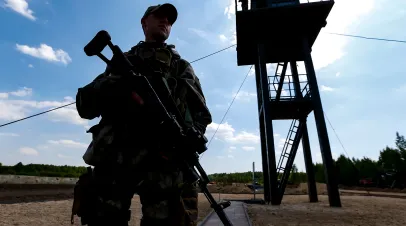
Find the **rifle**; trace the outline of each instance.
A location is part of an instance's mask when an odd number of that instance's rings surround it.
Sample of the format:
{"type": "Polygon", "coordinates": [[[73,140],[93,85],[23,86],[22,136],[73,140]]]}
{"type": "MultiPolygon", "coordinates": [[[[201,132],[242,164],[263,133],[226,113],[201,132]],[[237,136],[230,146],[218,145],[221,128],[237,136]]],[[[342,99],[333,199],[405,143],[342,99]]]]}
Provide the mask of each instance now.
{"type": "MultiPolygon", "coordinates": [[[[230,201],[217,203],[211,194],[208,190],[207,186],[209,179],[205,171],[199,162],[199,155],[206,151],[207,138],[194,128],[187,127],[180,112],[177,108],[169,90],[165,85],[163,80],[156,82],[156,84],[160,88],[161,99],[146,76],[136,72],[136,68],[132,64],[117,45],[113,45],[110,35],[107,31],[101,30],[95,36],[83,49],[87,56],[92,56],[96,55],[106,63],[111,69],[119,71],[120,75],[133,81],[126,84],[131,86],[132,94],[148,116],[148,118],[153,121],[149,122],[155,132],[163,131],[163,134],[171,134],[170,139],[161,136],[163,145],[168,149],[175,150],[171,153],[168,153],[171,161],[178,165],[185,175],[186,181],[192,184],[197,182],[199,187],[224,225],[229,226],[233,225],[223,210],[231,205],[230,201]],[[113,53],[113,57],[110,61],[101,53],[107,45],[113,53]]],[[[158,78],[162,76],[157,75],[158,78]]]]}

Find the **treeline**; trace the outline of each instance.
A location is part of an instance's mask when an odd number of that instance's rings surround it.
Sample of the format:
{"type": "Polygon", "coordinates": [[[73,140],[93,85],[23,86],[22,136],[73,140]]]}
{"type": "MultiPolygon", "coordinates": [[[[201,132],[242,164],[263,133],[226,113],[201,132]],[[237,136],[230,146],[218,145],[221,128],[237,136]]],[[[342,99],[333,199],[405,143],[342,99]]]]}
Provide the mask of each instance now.
{"type": "MultiPolygon", "coordinates": [[[[406,141],[405,137],[397,132],[395,142],[396,148],[387,147],[380,151],[379,159],[376,161],[366,157],[359,159],[353,158],[351,159],[341,154],[334,163],[339,182],[340,185],[351,186],[362,186],[395,187],[402,188],[406,187],[406,141]]],[[[252,172],[246,172],[244,173],[225,173],[213,174],[209,176],[211,180],[221,183],[251,183],[253,180],[252,172]]],[[[303,172],[298,172],[296,166],[293,166],[290,174],[289,181],[292,183],[300,183],[307,182],[307,175],[303,172]]],[[[314,166],[316,182],[325,183],[324,167],[322,163],[316,163],[314,166]]],[[[255,178],[258,183],[263,183],[263,177],[262,172],[255,172],[255,178]]]]}
{"type": "MultiPolygon", "coordinates": [[[[223,184],[240,183],[253,183],[253,171],[248,172],[238,173],[218,173],[209,175],[210,180],[219,183],[223,184]]],[[[289,183],[303,183],[307,182],[307,177],[306,173],[302,172],[298,172],[297,168],[294,163],[289,178],[289,183]]],[[[314,165],[316,181],[322,183],[324,182],[324,175],[323,166],[320,162],[314,165]]],[[[263,172],[255,172],[255,181],[258,183],[263,184],[263,172]]],[[[277,176],[280,178],[282,176],[281,174],[277,176]]]]}
{"type": "MultiPolygon", "coordinates": [[[[343,155],[339,156],[334,162],[339,184],[347,186],[367,185],[369,186],[392,187],[399,187],[403,188],[406,184],[406,138],[397,132],[395,142],[396,147],[387,147],[380,151],[379,159],[376,161],[366,157],[359,159],[353,158],[351,159],[343,155]]],[[[66,177],[78,177],[86,171],[86,167],[61,166],[38,164],[33,164],[23,165],[21,162],[13,166],[2,166],[0,162],[0,174],[28,175],[37,176],[66,177]]],[[[252,172],[245,172],[243,173],[218,173],[209,175],[210,180],[222,183],[252,183],[252,172]]],[[[300,183],[307,182],[307,175],[303,172],[298,172],[297,168],[295,165],[292,169],[289,180],[292,183],[300,183]]],[[[314,166],[316,182],[325,183],[325,177],[323,164],[317,162],[314,166]]],[[[262,172],[255,172],[255,178],[258,183],[263,183],[263,176],[262,172]]]]}
{"type": "Polygon", "coordinates": [[[13,166],[3,166],[0,162],[0,174],[19,175],[37,176],[56,177],[71,177],[78,178],[82,173],[86,172],[86,167],[82,167],[68,166],[67,165],[61,166],[41,164],[32,164],[24,165],[20,162],[13,166]]]}

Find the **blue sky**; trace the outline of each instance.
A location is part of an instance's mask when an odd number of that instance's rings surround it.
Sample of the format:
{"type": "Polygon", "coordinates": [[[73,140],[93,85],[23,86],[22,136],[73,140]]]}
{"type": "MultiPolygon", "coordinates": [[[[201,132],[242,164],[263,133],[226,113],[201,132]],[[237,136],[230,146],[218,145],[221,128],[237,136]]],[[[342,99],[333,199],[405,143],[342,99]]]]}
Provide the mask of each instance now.
{"type": "MultiPolygon", "coordinates": [[[[0,124],[4,123],[74,101],[77,89],[88,83],[104,70],[105,64],[97,58],[87,57],[83,51],[84,45],[101,29],[107,30],[111,35],[114,43],[127,50],[144,38],[139,20],[148,6],[162,1],[142,1],[128,0],[112,1],[90,0],[86,1],[16,0],[1,0],[0,17],[0,80],[0,124]]],[[[406,40],[406,34],[403,30],[406,23],[406,1],[368,0],[363,1],[337,0],[328,20],[328,24],[317,40],[312,52],[324,109],[349,155],[359,158],[366,156],[377,160],[380,150],[387,145],[394,146],[395,131],[406,134],[406,109],[401,107],[406,99],[406,81],[404,63],[406,59],[406,44],[350,38],[326,34],[332,32],[406,40]]],[[[81,120],[73,105],[56,111],[0,128],[0,160],[3,164],[12,165],[20,161],[26,164],[31,163],[84,165],[82,156],[91,138],[90,134],[85,133],[86,128],[98,122],[81,120]]],[[[249,171],[254,160],[258,170],[261,170],[260,150],[255,81],[253,70],[241,90],[209,148],[200,161],[208,173],[249,171]]],[[[234,0],[176,0],[171,2],[178,8],[179,16],[168,42],[174,44],[181,55],[191,61],[235,43],[235,25],[234,0]]],[[[209,139],[220,122],[228,106],[248,71],[250,66],[237,66],[235,47],[193,64],[196,73],[200,78],[214,122],[209,125],[207,135],[209,139]]],[[[280,150],[288,132],[290,121],[276,121],[273,127],[278,160],[280,150]]],[[[314,162],[320,162],[321,158],[313,114],[309,114],[308,122],[314,162]]],[[[327,124],[334,158],[344,152],[331,127],[327,124]]],[[[303,156],[300,148],[295,162],[300,170],[304,170],[303,156]]],[[[274,73],[274,67],[269,65],[268,73],[274,73]]]]}

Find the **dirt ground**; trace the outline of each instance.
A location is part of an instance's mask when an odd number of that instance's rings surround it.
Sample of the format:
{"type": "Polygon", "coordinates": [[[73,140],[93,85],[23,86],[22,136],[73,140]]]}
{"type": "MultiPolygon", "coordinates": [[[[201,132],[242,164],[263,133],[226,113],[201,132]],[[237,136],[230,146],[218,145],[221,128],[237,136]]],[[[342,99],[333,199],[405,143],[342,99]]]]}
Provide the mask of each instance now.
{"type": "MultiPolygon", "coordinates": [[[[308,203],[307,191],[307,183],[286,188],[286,194],[280,207],[264,205],[247,205],[249,214],[254,226],[287,225],[387,225],[395,226],[406,225],[406,216],[403,212],[406,208],[406,199],[351,195],[341,195],[343,208],[329,208],[326,193],[326,185],[317,183],[320,203],[308,203]]],[[[3,186],[0,190],[0,226],[24,226],[39,225],[43,226],[70,225],[70,217],[72,202],[72,188],[62,187],[27,187],[3,186]]],[[[224,187],[210,186],[210,190],[215,200],[226,199],[249,199],[253,198],[251,191],[241,184],[235,184],[224,187]],[[247,194],[218,194],[217,192],[243,193],[247,194]]],[[[139,225],[141,214],[141,208],[138,196],[134,196],[132,203],[132,218],[130,222],[132,226],[139,225]]],[[[199,221],[204,219],[211,210],[209,203],[204,195],[199,194],[199,221]]],[[[81,226],[79,219],[76,216],[74,226],[81,226]]],[[[263,198],[263,194],[258,194],[257,198],[263,198]]]]}
{"type": "MultiPolygon", "coordinates": [[[[209,192],[214,193],[235,194],[250,194],[254,193],[244,184],[240,183],[233,183],[232,185],[228,185],[222,186],[214,184],[213,185],[209,185],[208,188],[209,192]]],[[[285,194],[289,195],[298,194],[307,194],[307,183],[300,183],[302,184],[291,185],[287,185],[285,192],[285,194]]],[[[322,195],[323,194],[327,194],[327,191],[326,184],[316,183],[316,186],[318,194],[322,195]]],[[[261,190],[256,193],[259,194],[263,194],[263,190],[261,190]]]]}
{"type": "MultiPolygon", "coordinates": [[[[70,225],[70,216],[73,199],[52,201],[32,201],[35,199],[31,197],[31,202],[27,202],[7,204],[0,204],[0,226],[30,226],[34,225],[47,226],[66,226],[70,225]]],[[[141,218],[141,207],[138,195],[134,196],[131,208],[132,214],[130,224],[132,226],[139,226],[140,216],[141,218]]],[[[210,205],[206,198],[203,194],[199,194],[199,221],[203,220],[211,211],[210,205]]],[[[222,199],[226,198],[230,199],[245,198],[251,198],[251,195],[227,195],[221,194],[220,197],[222,199]]],[[[75,221],[74,226],[81,226],[80,221],[75,215],[75,221]]],[[[219,198],[219,194],[213,194],[216,200],[219,198]]]]}
{"type": "MultiPolygon", "coordinates": [[[[381,197],[361,196],[341,196],[342,200],[343,208],[332,208],[328,206],[327,196],[321,195],[319,197],[320,203],[308,203],[308,197],[305,195],[286,195],[283,200],[283,204],[279,207],[264,205],[251,205],[247,204],[248,210],[253,226],[267,226],[276,225],[280,226],[303,225],[386,225],[396,226],[406,225],[406,215],[403,213],[406,208],[406,199],[385,198],[381,197]]],[[[70,215],[72,200],[67,200],[34,202],[30,202],[9,204],[0,204],[0,226],[29,226],[33,225],[50,226],[60,225],[59,226],[70,225],[70,215]]],[[[135,196],[132,203],[132,218],[130,222],[130,226],[138,226],[141,215],[141,211],[138,196],[135,196]]],[[[202,220],[211,210],[208,202],[204,195],[200,194],[199,199],[199,220],[202,220]]],[[[249,199],[254,196],[245,194],[219,194],[213,194],[214,199],[249,199]]],[[[75,217],[75,226],[80,226],[79,220],[75,217]]]]}
{"type": "Polygon", "coordinates": [[[276,225],[280,226],[307,225],[339,226],[378,225],[400,226],[406,225],[406,217],[405,213],[406,205],[406,199],[386,198],[382,197],[362,196],[341,196],[342,204],[343,208],[335,208],[329,207],[327,196],[319,196],[319,203],[309,203],[307,195],[296,195],[294,196],[285,196],[282,205],[278,207],[265,205],[247,205],[249,215],[253,226],[271,226],[276,225]]]}

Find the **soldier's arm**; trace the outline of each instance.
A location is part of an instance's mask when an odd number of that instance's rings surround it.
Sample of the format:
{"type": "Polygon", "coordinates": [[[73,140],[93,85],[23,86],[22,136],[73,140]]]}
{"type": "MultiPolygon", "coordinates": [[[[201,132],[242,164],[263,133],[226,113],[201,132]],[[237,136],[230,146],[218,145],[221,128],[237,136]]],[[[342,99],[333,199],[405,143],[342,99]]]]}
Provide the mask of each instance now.
{"type": "Polygon", "coordinates": [[[182,59],[181,65],[183,66],[184,70],[181,70],[180,77],[188,87],[187,98],[187,103],[192,115],[194,126],[198,129],[203,133],[205,133],[207,127],[212,121],[212,116],[206,104],[205,96],[204,95],[199,79],[195,73],[190,63],[182,59]]]}
{"type": "Polygon", "coordinates": [[[105,72],[99,75],[90,83],[83,87],[79,88],[76,97],[76,105],[77,111],[80,117],[86,119],[91,120],[102,115],[104,113],[109,109],[112,109],[116,106],[112,106],[112,104],[117,103],[118,104],[117,100],[121,97],[123,93],[120,89],[121,84],[120,77],[109,73],[111,72],[107,67],[105,72]]]}

